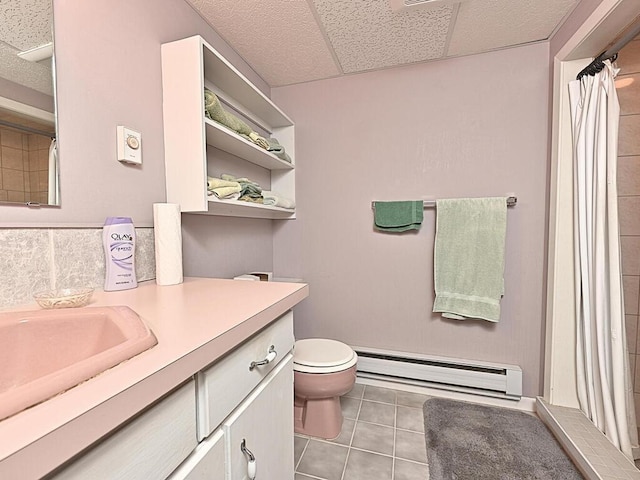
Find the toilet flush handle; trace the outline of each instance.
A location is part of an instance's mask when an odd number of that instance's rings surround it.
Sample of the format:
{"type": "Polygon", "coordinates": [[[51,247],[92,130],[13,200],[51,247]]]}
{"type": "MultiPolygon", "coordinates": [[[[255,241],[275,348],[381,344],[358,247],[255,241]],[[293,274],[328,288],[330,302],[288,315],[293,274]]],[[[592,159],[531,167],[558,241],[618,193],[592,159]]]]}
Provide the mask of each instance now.
{"type": "Polygon", "coordinates": [[[249,367],[249,370],[252,371],[255,367],[269,364],[271,362],[277,357],[277,353],[274,345],[271,345],[268,351],[267,355],[264,360],[258,361],[252,361],[249,367]]]}

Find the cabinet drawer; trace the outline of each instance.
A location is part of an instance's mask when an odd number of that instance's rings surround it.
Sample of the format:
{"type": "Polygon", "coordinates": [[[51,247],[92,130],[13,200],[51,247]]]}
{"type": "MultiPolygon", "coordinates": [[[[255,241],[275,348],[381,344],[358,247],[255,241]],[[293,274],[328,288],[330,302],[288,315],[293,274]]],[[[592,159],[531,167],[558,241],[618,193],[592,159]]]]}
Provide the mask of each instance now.
{"type": "Polygon", "coordinates": [[[195,450],[185,461],[167,480],[225,480],[225,455],[224,434],[222,430],[218,430],[208,438],[197,446],[195,450]]]}
{"type": "Polygon", "coordinates": [[[96,480],[100,479],[119,480],[141,480],[166,478],[190,453],[196,446],[195,395],[195,382],[192,380],[137,417],[52,477],[56,480],[96,480]]]}
{"type": "Polygon", "coordinates": [[[293,480],[294,474],[293,395],[293,357],[289,354],[286,359],[271,372],[267,378],[223,424],[228,448],[228,460],[227,471],[229,480],[245,480],[247,476],[250,453],[255,457],[256,480],[293,480]],[[243,441],[247,451],[243,452],[242,447],[243,441]]]}
{"type": "Polygon", "coordinates": [[[198,416],[198,439],[202,440],[218,427],[221,423],[287,354],[292,350],[294,342],[293,329],[293,312],[287,312],[270,326],[259,333],[247,342],[207,369],[197,374],[198,416]],[[277,357],[265,365],[258,366],[250,370],[251,363],[265,359],[271,346],[273,346],[277,357]]]}

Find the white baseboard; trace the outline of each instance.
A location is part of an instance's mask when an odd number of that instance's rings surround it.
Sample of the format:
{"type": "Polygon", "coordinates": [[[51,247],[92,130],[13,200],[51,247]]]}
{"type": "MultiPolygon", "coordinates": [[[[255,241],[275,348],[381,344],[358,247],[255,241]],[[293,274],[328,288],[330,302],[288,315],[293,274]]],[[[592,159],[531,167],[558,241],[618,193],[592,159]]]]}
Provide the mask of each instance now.
{"type": "Polygon", "coordinates": [[[432,388],[418,385],[413,385],[384,380],[358,377],[357,376],[356,383],[366,385],[376,386],[409,392],[422,394],[435,397],[446,398],[480,404],[515,409],[527,412],[535,412],[536,399],[529,397],[523,397],[518,401],[506,399],[482,396],[473,394],[432,388]]]}

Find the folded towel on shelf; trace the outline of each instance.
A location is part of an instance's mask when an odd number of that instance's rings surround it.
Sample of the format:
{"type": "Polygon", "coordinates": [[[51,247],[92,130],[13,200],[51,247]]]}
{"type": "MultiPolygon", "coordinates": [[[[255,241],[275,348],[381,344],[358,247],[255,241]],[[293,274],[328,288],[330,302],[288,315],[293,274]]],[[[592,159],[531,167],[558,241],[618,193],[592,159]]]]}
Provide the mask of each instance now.
{"type": "Polygon", "coordinates": [[[234,196],[238,197],[242,189],[241,184],[235,181],[229,181],[214,177],[208,177],[207,184],[207,190],[219,198],[228,199],[234,196]]]}
{"type": "Polygon", "coordinates": [[[219,99],[214,93],[207,89],[204,90],[205,107],[205,116],[210,119],[227,127],[264,149],[268,149],[269,143],[266,139],[251,129],[251,127],[238,117],[226,111],[222,105],[219,99]]]}
{"type": "Polygon", "coordinates": [[[240,197],[250,196],[256,198],[262,198],[262,189],[259,184],[245,177],[239,178],[229,174],[222,174],[221,177],[223,180],[240,183],[241,188],[240,197]]]}
{"type": "Polygon", "coordinates": [[[260,147],[266,150],[268,149],[268,145],[269,145],[268,141],[263,137],[259,136],[257,133],[253,132],[252,131],[252,135],[250,135],[240,134],[241,137],[250,142],[255,144],[260,147]]]}
{"type": "Polygon", "coordinates": [[[264,204],[263,200],[264,200],[262,196],[256,197],[255,196],[243,195],[238,198],[238,200],[253,203],[264,204]]]}
{"type": "Polygon", "coordinates": [[[272,153],[279,158],[289,163],[292,163],[290,156],[286,152],[284,147],[279,143],[277,139],[272,137],[266,139],[269,145],[267,150],[272,153]]]}
{"type": "Polygon", "coordinates": [[[380,202],[375,202],[374,225],[377,230],[385,232],[402,232],[410,230],[418,230],[423,220],[423,201],[402,201],[380,202]]]}
{"type": "Polygon", "coordinates": [[[269,145],[269,142],[263,137],[259,135],[255,132],[252,132],[248,135],[252,142],[264,149],[268,149],[269,145]]]}
{"type": "Polygon", "coordinates": [[[434,283],[436,296],[433,308],[433,312],[442,312],[443,317],[457,319],[477,318],[497,322],[500,316],[500,299],[504,292],[504,260],[506,225],[506,197],[493,198],[453,199],[436,201],[437,219],[434,256],[434,283]]]}
{"type": "Polygon", "coordinates": [[[279,207],[287,209],[295,209],[295,201],[279,194],[271,191],[262,190],[263,200],[263,205],[269,205],[279,207]]]}
{"type": "Polygon", "coordinates": [[[224,109],[218,98],[214,93],[207,89],[206,88],[204,93],[205,103],[205,114],[208,118],[221,124],[240,134],[250,135],[253,131],[246,123],[234,115],[224,110],[224,109]]]}

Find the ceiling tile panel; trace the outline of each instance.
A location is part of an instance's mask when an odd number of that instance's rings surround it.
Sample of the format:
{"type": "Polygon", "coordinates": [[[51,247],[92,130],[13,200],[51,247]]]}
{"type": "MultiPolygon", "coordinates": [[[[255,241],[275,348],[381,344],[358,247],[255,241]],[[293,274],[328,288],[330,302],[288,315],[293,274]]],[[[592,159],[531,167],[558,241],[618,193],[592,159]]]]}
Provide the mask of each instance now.
{"type": "Polygon", "coordinates": [[[460,4],[447,55],[451,56],[471,54],[524,43],[547,39],[568,12],[580,0],[473,0],[460,4]]]}
{"type": "Polygon", "coordinates": [[[318,15],[344,72],[349,73],[388,67],[438,58],[443,55],[453,9],[452,5],[436,8],[414,8],[392,11],[388,0],[313,0],[318,15]]]}
{"type": "Polygon", "coordinates": [[[52,27],[51,23],[52,13],[52,5],[51,0],[1,0],[0,5],[0,40],[20,51],[27,50],[50,42],[52,38],[52,27]]]}
{"type": "Polygon", "coordinates": [[[0,77],[49,95],[53,95],[52,72],[49,64],[44,64],[29,62],[20,58],[16,54],[16,50],[0,42],[0,77]]]}
{"type": "Polygon", "coordinates": [[[280,0],[266,4],[252,0],[188,0],[216,30],[252,67],[270,86],[280,86],[339,75],[341,73],[333,58],[332,54],[307,2],[303,0],[280,0]]]}

